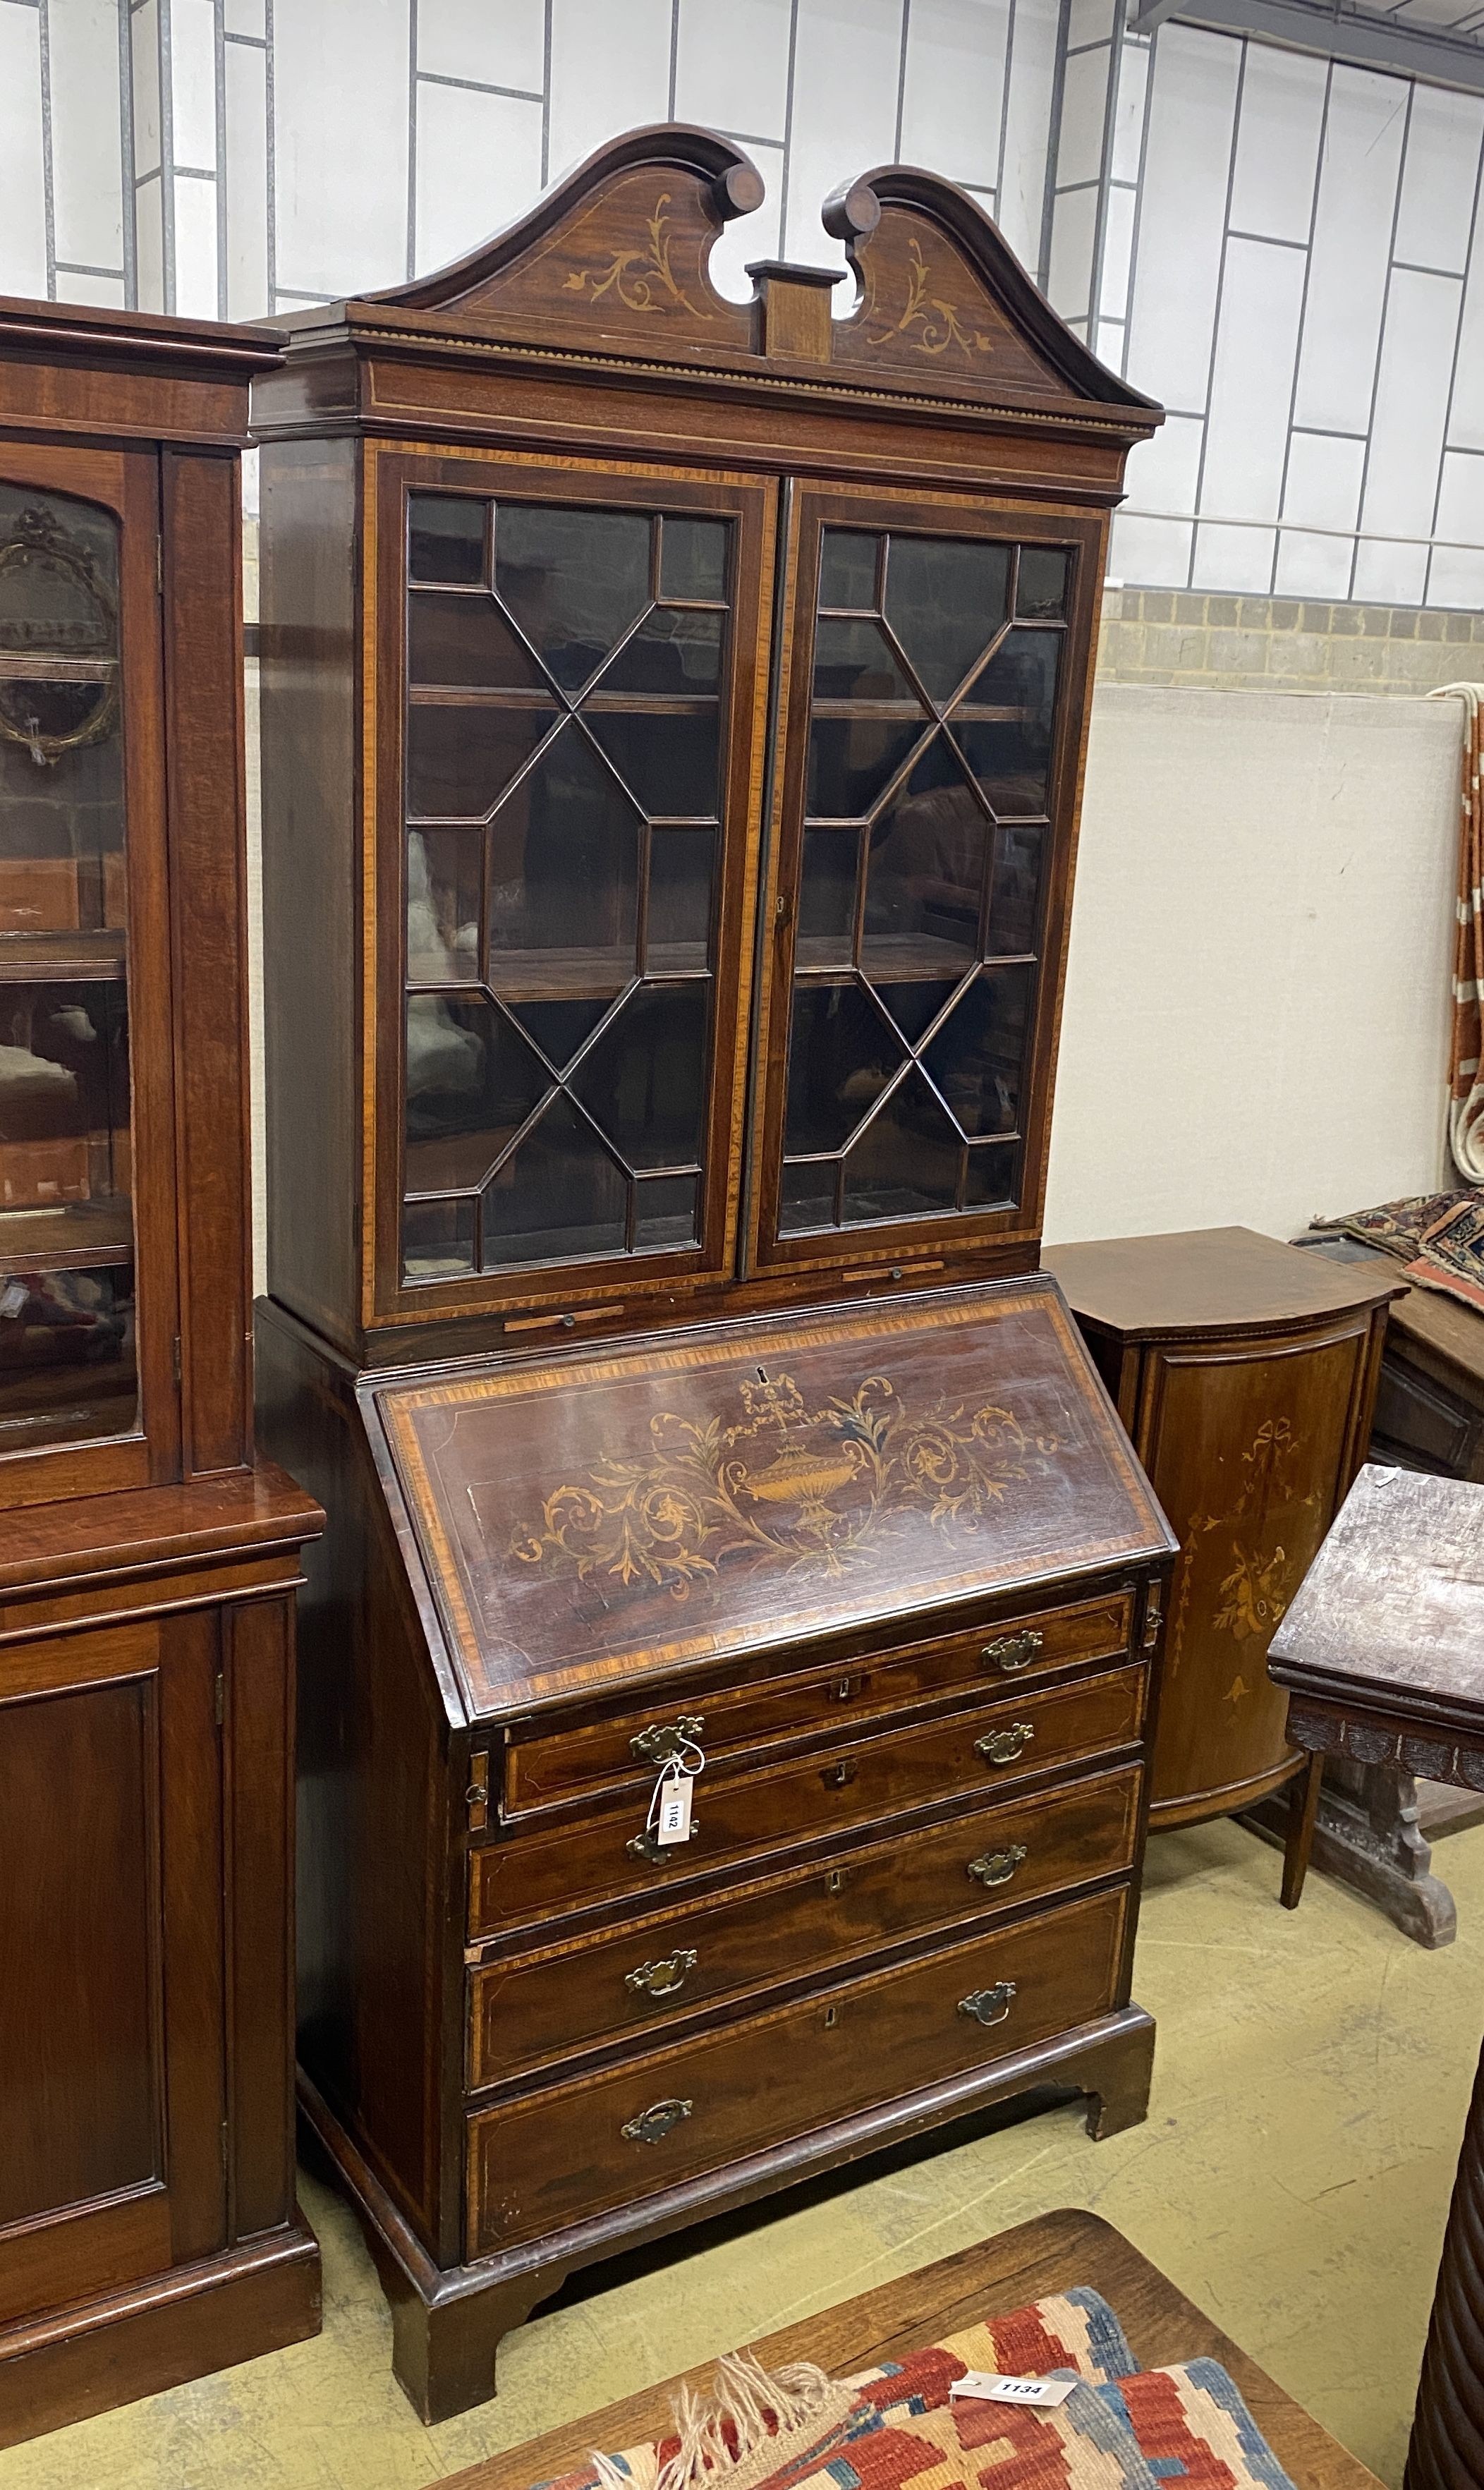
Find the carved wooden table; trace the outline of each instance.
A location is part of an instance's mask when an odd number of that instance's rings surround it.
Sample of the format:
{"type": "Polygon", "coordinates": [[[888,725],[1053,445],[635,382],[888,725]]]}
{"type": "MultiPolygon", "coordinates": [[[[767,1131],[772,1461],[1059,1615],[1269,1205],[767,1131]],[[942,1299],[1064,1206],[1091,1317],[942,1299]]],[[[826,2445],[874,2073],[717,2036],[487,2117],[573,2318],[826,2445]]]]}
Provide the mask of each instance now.
{"type": "MultiPolygon", "coordinates": [[[[755,2347],[767,2366],[808,2359],[840,2375],[893,2360],[974,2323],[1081,2284],[1098,2290],[1116,2310],[1135,2356],[1146,2368],[1199,2358],[1215,2359],[1228,2370],[1296,2490],[1381,2490],[1375,2476],[1337,2443],[1109,2224],[1090,2213],[1062,2209],[789,2327],[755,2347]]],[[[485,2461],[445,2482],[440,2490],[524,2490],[586,2464],[591,2448],[618,2449],[663,2433],[682,2387],[710,2388],[710,2362],[485,2461]]]]}
{"type": "MultiPolygon", "coordinates": [[[[1308,1752],[1383,1765],[1473,1790],[1484,1790],[1484,1491],[1469,1484],[1368,1465],[1362,1472],[1269,1650],[1269,1673],[1290,1692],[1289,1735],[1308,1752]]],[[[1484,2432],[1478,2384],[1484,2365],[1484,2074],[1482,2065],[1469,2113],[1434,2302],[1406,2478],[1406,2490],[1463,2490],[1484,2483],[1484,2432]]]]}

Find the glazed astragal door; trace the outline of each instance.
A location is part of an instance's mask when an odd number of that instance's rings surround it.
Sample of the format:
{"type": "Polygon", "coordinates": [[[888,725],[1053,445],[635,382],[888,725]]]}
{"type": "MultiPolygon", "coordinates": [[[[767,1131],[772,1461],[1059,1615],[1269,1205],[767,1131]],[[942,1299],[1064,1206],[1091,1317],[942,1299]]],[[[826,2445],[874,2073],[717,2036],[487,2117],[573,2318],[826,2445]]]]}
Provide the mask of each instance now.
{"type": "Polygon", "coordinates": [[[395,835],[382,887],[396,931],[399,1065],[396,1198],[383,1201],[383,1266],[397,1276],[380,1310],[413,1314],[633,1287],[729,1266],[736,1225],[730,1142],[741,1064],[760,676],[759,617],[770,489],[716,478],[524,469],[486,459],[388,462],[381,494],[382,581],[401,615],[395,835]]]}
{"type": "Polygon", "coordinates": [[[755,1171],[757,1260],[833,1263],[946,1237],[963,1242],[1033,1231],[1038,1215],[1060,958],[1056,893],[1064,883],[1089,632],[1083,583],[1096,573],[1089,526],[951,503],[878,505],[825,492],[801,495],[794,560],[795,622],[766,1005],[766,1104],[755,1171]]]}
{"type": "Polygon", "coordinates": [[[174,1474],[178,1422],[168,1364],[175,1316],[167,950],[162,932],[163,799],[159,757],[160,623],[154,578],[159,520],[154,459],[38,449],[8,451],[0,468],[0,1504],[174,1474]]]}

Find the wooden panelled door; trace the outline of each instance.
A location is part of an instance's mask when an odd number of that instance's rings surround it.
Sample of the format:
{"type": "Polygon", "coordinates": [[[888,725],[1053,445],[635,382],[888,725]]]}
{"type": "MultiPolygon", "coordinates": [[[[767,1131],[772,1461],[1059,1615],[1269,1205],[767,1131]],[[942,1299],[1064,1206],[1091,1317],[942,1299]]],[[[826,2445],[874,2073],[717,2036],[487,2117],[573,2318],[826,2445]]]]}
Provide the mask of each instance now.
{"type": "Polygon", "coordinates": [[[0,1652],[0,2323],[125,2284],[222,2246],[226,2234],[221,1768],[218,1725],[218,1619],[208,1612],[34,1642],[0,1652]]]}

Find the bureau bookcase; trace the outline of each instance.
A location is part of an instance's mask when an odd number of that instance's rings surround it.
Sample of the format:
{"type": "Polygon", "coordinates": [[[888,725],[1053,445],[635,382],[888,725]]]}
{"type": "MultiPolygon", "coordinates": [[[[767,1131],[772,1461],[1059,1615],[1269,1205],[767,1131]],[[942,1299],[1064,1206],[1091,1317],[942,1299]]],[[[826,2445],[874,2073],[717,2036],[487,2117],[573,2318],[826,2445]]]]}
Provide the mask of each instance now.
{"type": "Polygon", "coordinates": [[[751,304],[725,301],[706,273],[716,232],[762,197],[746,158],[707,131],[670,127],[615,141],[507,233],[439,276],[282,322],[285,362],[260,385],[271,1287],[258,1320],[261,1428],[330,1512],[306,1598],[301,1738],[301,2100],[370,2229],[395,2313],[397,2374],[430,2419],[491,2393],[495,2341],[576,2266],[1039,2083],[1083,2089],[1106,2129],[1144,2114],[1152,2029],[1129,1989],[1159,1606],[1174,1545],[1061,1298],[1036,1262],[1096,605],[1125,453],[1160,418],[1060,324],[971,200],[927,173],[878,171],[829,203],[859,299],[833,319],[834,272],[760,264],[751,304]],[[689,1765],[686,1838],[660,1841],[659,1785],[689,1765]]]}

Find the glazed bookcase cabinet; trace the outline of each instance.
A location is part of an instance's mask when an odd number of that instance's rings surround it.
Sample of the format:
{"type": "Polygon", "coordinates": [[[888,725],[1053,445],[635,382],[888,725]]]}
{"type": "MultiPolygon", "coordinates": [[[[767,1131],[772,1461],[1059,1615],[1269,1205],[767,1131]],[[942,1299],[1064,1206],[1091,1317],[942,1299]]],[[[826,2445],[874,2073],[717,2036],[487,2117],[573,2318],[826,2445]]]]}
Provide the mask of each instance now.
{"type": "Polygon", "coordinates": [[[239,463],[250,376],[278,360],[272,336],[56,305],[0,302],[0,2445],[313,2333],[319,2323],[319,2251],[295,2204],[292,2116],[294,1597],[302,1545],[323,1517],[278,1469],[254,1460],[250,1389],[239,463]]]}
{"type": "Polygon", "coordinates": [[[490,2393],[494,2341],[575,2265],[1027,2086],[1061,2079],[1100,2099],[1105,2126],[1142,2114],[1152,2027],[1128,1997],[1154,1643],[1172,1542],[1061,1300],[1035,1271],[1097,593],[1126,449],[1160,419],[1062,327],[970,200],[931,175],[884,169],[830,202],[860,300],[833,321],[829,273],[765,264],[743,307],[712,290],[705,263],[718,228],[761,196],[747,159],[707,131],[665,128],[616,141],[507,234],[436,278],[283,322],[284,365],[260,383],[271,1271],[258,1332],[262,1427],[333,1516],[310,1572],[301,1727],[301,2098],[369,2223],[396,2311],[398,2374],[430,2418],[490,2393]],[[666,1758],[705,1752],[689,1840],[661,1846],[647,1823],[666,1758]]]}

